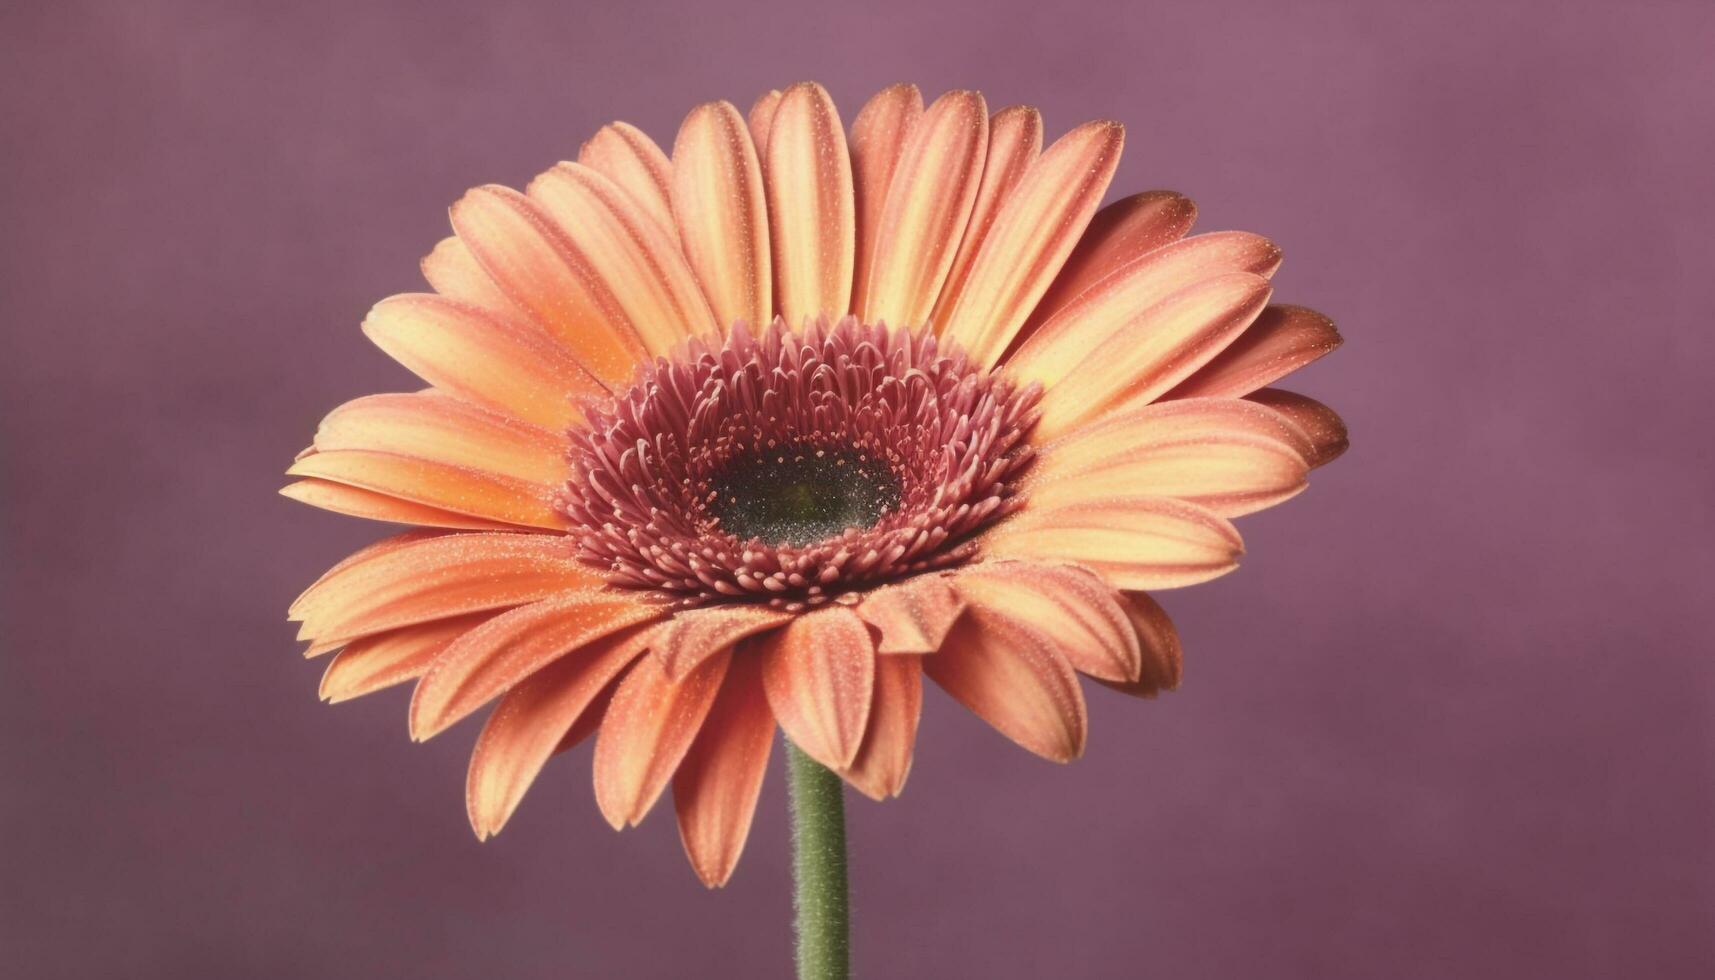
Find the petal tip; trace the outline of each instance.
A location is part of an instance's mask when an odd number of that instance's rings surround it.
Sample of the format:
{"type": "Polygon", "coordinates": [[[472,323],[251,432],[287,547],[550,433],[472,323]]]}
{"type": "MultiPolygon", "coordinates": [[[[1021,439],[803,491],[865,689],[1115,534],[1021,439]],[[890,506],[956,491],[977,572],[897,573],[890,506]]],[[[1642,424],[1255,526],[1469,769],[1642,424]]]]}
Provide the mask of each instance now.
{"type": "Polygon", "coordinates": [[[614,832],[622,832],[626,829],[628,824],[635,825],[623,812],[618,811],[612,801],[604,801],[602,794],[597,792],[597,804],[603,818],[614,832]]]}
{"type": "Polygon", "coordinates": [[[693,865],[692,869],[700,881],[707,889],[712,890],[722,889],[730,880],[732,875],[736,869],[735,866],[709,868],[693,865]]]}
{"type": "Polygon", "coordinates": [[[808,92],[821,97],[829,96],[827,90],[820,82],[812,80],[803,80],[791,84],[782,90],[782,97],[787,98],[798,92],[808,92]]]}

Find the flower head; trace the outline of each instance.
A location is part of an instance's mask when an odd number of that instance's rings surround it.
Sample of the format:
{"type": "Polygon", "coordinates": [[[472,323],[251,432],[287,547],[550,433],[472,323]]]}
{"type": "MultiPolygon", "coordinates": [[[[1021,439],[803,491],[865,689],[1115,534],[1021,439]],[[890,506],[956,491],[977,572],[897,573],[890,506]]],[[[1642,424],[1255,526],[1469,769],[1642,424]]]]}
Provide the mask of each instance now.
{"type": "Polygon", "coordinates": [[[1286,500],[1346,444],[1339,418],[1315,401],[1266,386],[1339,344],[1326,317],[1269,302],[1279,249],[1247,232],[1188,235],[1196,208],[1179,194],[1149,191],[1096,210],[1120,157],[1122,129],[1090,122],[1041,150],[1041,119],[1025,106],[990,114],[977,92],[950,92],[925,108],[914,86],[893,86],[869,100],[846,133],[828,93],[810,82],[762,97],[746,119],[725,102],[693,109],[668,155],[636,128],[615,122],[522,192],[478,187],[452,207],[453,231],[423,262],[433,293],[389,297],[371,311],[364,332],[432,387],[358,399],[332,411],[291,469],[286,495],[331,510],[418,527],[362,550],[328,572],[291,607],[314,656],[334,652],[321,691],[335,701],[413,680],[412,735],[425,739],[493,703],[471,761],[466,802],[479,837],[498,832],[549,757],[594,733],[596,801],[615,828],[639,822],[669,784],[692,867],[711,886],[727,880],[742,849],[777,725],[805,752],[875,799],[899,794],[911,765],[925,675],[1015,743],[1058,762],[1081,754],[1087,726],[1079,675],[1145,697],[1179,683],[1179,639],[1148,591],[1194,584],[1234,569],[1242,547],[1230,519],[1286,500]]]}

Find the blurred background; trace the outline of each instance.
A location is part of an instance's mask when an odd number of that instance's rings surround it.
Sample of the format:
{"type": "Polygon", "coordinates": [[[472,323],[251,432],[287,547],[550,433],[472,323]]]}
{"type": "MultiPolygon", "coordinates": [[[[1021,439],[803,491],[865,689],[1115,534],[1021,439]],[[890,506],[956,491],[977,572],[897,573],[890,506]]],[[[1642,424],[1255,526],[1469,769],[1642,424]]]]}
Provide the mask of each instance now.
{"type": "Polygon", "coordinates": [[[784,977],[790,946],[782,755],[777,755],[745,858],[728,889],[706,893],[689,871],[667,806],[624,836],[610,832],[592,803],[588,745],[553,764],[499,840],[477,844],[461,807],[471,722],[423,746],[406,740],[406,688],[328,708],[283,616],[288,601],[331,562],[386,531],[275,496],[322,413],[352,396],[414,385],[356,329],[373,301],[421,286],[416,262],[448,228],[444,208],[471,184],[526,182],[617,117],[669,144],[686,109],[814,77],[852,114],[871,92],[899,79],[1042,107],[1051,137],[1090,117],[1117,117],[1130,128],[1114,195],[1166,186],[1198,200],[1201,229],[1254,229],[1286,247],[1277,297],[1334,315],[1348,345],[1291,383],[1343,411],[1355,448],[1288,506],[1241,521],[1250,555],[1237,575],[1161,597],[1187,638],[1184,689],[1148,704],[1092,688],[1089,754],[1066,768],[1028,757],[937,692],[929,696],[912,781],[898,801],[850,803],[857,968],[866,977],[1674,978],[1715,976],[1715,657],[1711,657],[1711,220],[1715,218],[1715,5],[1696,2],[717,4],[235,2],[0,3],[0,508],[0,973],[18,977],[784,977]]]}

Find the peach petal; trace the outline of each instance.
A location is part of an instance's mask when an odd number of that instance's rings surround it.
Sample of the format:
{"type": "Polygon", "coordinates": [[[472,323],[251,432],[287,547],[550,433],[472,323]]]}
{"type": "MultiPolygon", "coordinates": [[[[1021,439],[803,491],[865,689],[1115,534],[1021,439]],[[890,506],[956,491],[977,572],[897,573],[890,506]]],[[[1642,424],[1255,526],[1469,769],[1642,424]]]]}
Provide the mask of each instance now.
{"type": "Polygon", "coordinates": [[[652,651],[659,658],[669,679],[677,681],[707,658],[747,637],[782,625],[793,618],[793,614],[765,606],[752,604],[732,604],[687,610],[676,614],[662,626],[652,645],[652,651]]]}
{"type": "Polygon", "coordinates": [[[670,202],[672,170],[668,157],[655,142],[635,126],[624,122],[614,122],[602,128],[579,149],[578,162],[602,174],[623,190],[629,200],[662,229],[670,233],[675,232],[670,202]]]}
{"type": "Polygon", "coordinates": [[[1114,496],[1095,503],[1082,503],[1050,508],[1026,508],[1021,514],[990,531],[984,538],[985,552],[991,556],[1077,563],[1090,568],[1121,589],[1148,589],[1186,586],[1218,577],[1236,568],[1242,552],[1242,540],[1231,523],[1203,507],[1170,498],[1114,496]]]}
{"type": "Polygon", "coordinates": [[[518,525],[459,514],[374,491],[318,479],[302,479],[287,485],[279,491],[281,495],[315,507],[337,513],[388,523],[465,530],[519,530],[518,525]]]}
{"type": "Polygon", "coordinates": [[[640,655],[648,632],[629,631],[593,642],[572,656],[565,656],[536,672],[506,692],[489,716],[477,740],[467,773],[466,804],[471,826],[480,841],[500,832],[550,757],[558,750],[574,727],[589,714],[601,718],[599,699],[619,673],[640,655]]]}
{"type": "Polygon", "coordinates": [[[436,529],[419,528],[394,535],[377,541],[363,547],[336,563],[325,572],[292,603],[289,612],[294,620],[298,618],[296,614],[300,608],[307,608],[313,604],[312,595],[319,592],[319,587],[325,582],[351,569],[387,555],[430,540],[451,536],[450,532],[436,529]]]}
{"type": "Polygon", "coordinates": [[[669,680],[656,657],[644,657],[637,661],[616,689],[597,736],[593,770],[595,796],[602,814],[616,830],[639,823],[656,801],[691,746],[722,687],[732,656],[730,649],[708,659],[679,682],[669,680]]]}
{"type": "Polygon", "coordinates": [[[313,659],[342,648],[347,645],[349,641],[342,639],[324,641],[311,641],[302,654],[307,659],[313,659]]]}
{"type": "Polygon", "coordinates": [[[796,616],[789,624],[759,640],[763,661],[763,681],[770,705],[784,732],[807,754],[831,769],[842,770],[850,765],[862,743],[867,723],[875,676],[874,648],[866,625],[849,607],[833,605],[796,616]]]}
{"type": "Polygon", "coordinates": [[[390,297],[377,304],[362,323],[364,334],[387,354],[436,388],[555,432],[562,432],[579,418],[573,399],[606,395],[605,390],[558,341],[533,323],[433,294],[407,294],[390,297]]]}
{"type": "Polygon", "coordinates": [[[870,798],[879,801],[899,795],[903,789],[911,768],[922,703],[921,657],[906,655],[879,658],[876,662],[874,692],[866,733],[861,746],[851,765],[843,774],[846,781],[870,798]]]}
{"type": "Polygon", "coordinates": [[[553,432],[436,391],[369,395],[349,401],[329,412],[317,428],[314,445],[317,452],[360,451],[396,454],[461,467],[528,482],[556,485],[567,477],[563,437],[553,432]]]}
{"type": "Polygon", "coordinates": [[[980,609],[993,618],[1011,620],[1053,638],[1058,650],[1077,671],[1102,680],[1127,681],[1137,678],[1142,668],[1137,639],[1114,591],[1096,572],[1075,566],[1037,562],[993,561],[970,565],[952,578],[954,586],[972,609],[980,609]]]}
{"type": "Polygon", "coordinates": [[[1225,517],[1239,516],[1279,503],[1304,489],[1308,471],[1301,446],[1290,425],[1237,399],[1197,399],[1160,403],[1111,415],[1041,448],[1027,475],[1025,488],[1032,506],[1053,506],[1076,502],[1093,502],[1117,494],[1174,497],[1200,504],[1225,517]]]}
{"type": "Polygon", "coordinates": [[[1246,400],[1266,406],[1288,419],[1308,436],[1311,446],[1305,457],[1312,469],[1324,465],[1341,455],[1349,446],[1348,432],[1343,421],[1335,411],[1323,404],[1306,396],[1280,389],[1265,388],[1245,396],[1246,400]]]}
{"type": "Polygon", "coordinates": [[[988,139],[988,111],[981,95],[973,91],[952,91],[939,98],[927,109],[904,147],[882,211],[869,282],[858,309],[865,321],[917,327],[927,324],[966,227],[980,183],[988,139]]]}
{"type": "Polygon", "coordinates": [[[461,636],[443,652],[419,683],[413,695],[409,718],[412,737],[420,742],[438,734],[551,663],[603,637],[659,617],[660,610],[627,595],[588,589],[560,594],[505,612],[461,636]]]}
{"type": "Polygon", "coordinates": [[[932,318],[938,332],[943,330],[949,316],[963,293],[976,258],[994,226],[996,219],[1025,174],[1040,156],[1043,136],[1042,120],[1037,110],[1027,106],[1012,106],[995,113],[988,123],[988,142],[979,188],[953,261],[937,299],[932,318]]]}
{"type": "Polygon", "coordinates": [[[1111,411],[1148,404],[1211,359],[1247,327],[1267,303],[1271,290],[1266,279],[1247,273],[1231,273],[1189,286],[1137,314],[1126,324],[1086,349],[1086,355],[1071,372],[1076,381],[1058,385],[1026,370],[1019,372],[1019,378],[1041,381],[1047,388],[1039,404],[1040,418],[1030,437],[1034,440],[1052,440],[1111,411]]]}
{"type": "Polygon", "coordinates": [[[950,695],[1013,742],[1050,761],[1067,762],[1082,755],[1087,733],[1087,711],[1074,669],[1058,649],[1054,637],[1015,620],[998,617],[982,609],[972,608],[958,621],[938,655],[921,659],[924,672],[950,695]]]}
{"type": "MultiPolygon", "coordinates": [[[[1159,427],[1161,431],[1150,435],[1169,440],[1196,430],[1220,430],[1285,444],[1305,458],[1315,450],[1308,433],[1284,414],[1250,399],[1198,397],[1157,402],[1115,412],[1066,436],[1053,440],[1037,448],[1040,453],[1057,452],[1059,448],[1087,440],[1118,440],[1127,438],[1125,430],[1143,425],[1159,427]]],[[[1107,446],[1114,452],[1122,451],[1120,442],[1110,441],[1107,446]]],[[[1091,443],[1091,453],[1103,451],[1091,443]]]]}
{"type": "Polygon", "coordinates": [[[425,279],[437,293],[449,299],[494,312],[521,312],[488,275],[465,244],[456,235],[441,240],[421,261],[420,266],[425,279]]]}
{"type": "Polygon", "coordinates": [[[943,576],[928,573],[878,588],[866,594],[857,608],[858,616],[877,629],[881,635],[875,651],[879,654],[931,654],[938,650],[964,606],[964,602],[943,576]]]}
{"type": "Polygon", "coordinates": [[[470,190],[450,209],[455,231],[503,293],[570,349],[584,367],[606,384],[622,383],[629,378],[634,364],[647,353],[607,284],[537,203],[510,188],[491,185],[470,190]]]}
{"type": "Polygon", "coordinates": [[[454,639],[486,620],[491,614],[479,613],[404,628],[352,641],[330,660],[320,683],[319,696],[330,703],[338,703],[419,678],[454,639]]]}
{"type": "Polygon", "coordinates": [[[1071,373],[1094,347],[1120,334],[1129,334],[1141,311],[1151,309],[1189,287],[1229,273],[1244,272],[1267,278],[1280,262],[1280,250],[1265,238],[1245,232],[1217,232],[1186,239],[1145,254],[1080,294],[1028,336],[1006,362],[1016,376],[1038,381],[1048,388],[1071,373]]]}
{"type": "Polygon", "coordinates": [[[745,121],[730,103],[714,102],[698,107],[686,117],[677,135],[672,156],[673,178],[671,201],[684,252],[723,331],[739,320],[757,326],[772,321],[772,277],[765,189],[757,149],[753,146],[745,121]]]}
{"type": "Polygon", "coordinates": [[[1191,200],[1175,192],[1159,190],[1136,194],[1107,205],[1097,212],[1058,276],[1032,315],[1026,329],[1041,323],[1093,285],[1146,254],[1183,238],[1195,222],[1197,208],[1191,200]]]}
{"type": "Polygon", "coordinates": [[[1307,467],[1302,457],[1285,445],[1242,437],[1220,437],[1218,441],[1151,446],[1129,453],[1121,465],[1103,466],[1078,475],[1040,473],[1041,483],[1031,485],[1031,503],[1039,507],[1098,502],[1116,494],[1131,493],[1175,498],[1198,504],[1228,519],[1253,513],[1283,502],[1306,489],[1307,467]]]}
{"type": "Polygon", "coordinates": [[[1137,679],[1125,682],[1101,681],[1106,687],[1137,697],[1155,697],[1160,691],[1178,689],[1182,676],[1182,651],[1178,634],[1173,624],[1161,606],[1145,593],[1134,592],[1122,595],[1122,603],[1137,637],[1142,654],[1142,671],[1137,679]]]}
{"type": "Polygon", "coordinates": [[[290,609],[290,618],[302,624],[301,636],[321,640],[352,639],[397,628],[470,613],[522,605],[562,591],[598,588],[602,578],[575,558],[571,545],[561,536],[524,533],[477,532],[467,533],[402,535],[362,551],[333,568],[302,594],[290,609]]]}
{"type": "Polygon", "coordinates": [[[974,263],[956,306],[950,312],[942,333],[961,344],[975,363],[989,367],[997,363],[1065,261],[1090,220],[1116,168],[1123,145],[1123,126],[1100,120],[1078,127],[1051,146],[1028,170],[997,217],[974,263]]]}
{"type": "Polygon", "coordinates": [[[673,796],[681,840],[695,873],[707,887],[720,887],[728,881],[742,853],[765,776],[776,725],[761,684],[759,657],[748,655],[735,658],[698,734],[672,778],[673,796]]]}
{"type": "Polygon", "coordinates": [[[532,180],[527,192],[555,222],[579,258],[579,263],[600,280],[652,356],[670,355],[688,337],[705,335],[716,329],[714,317],[691,270],[671,233],[633,204],[617,184],[593,170],[580,164],[562,163],[532,180]]]}
{"type": "Polygon", "coordinates": [[[854,313],[864,318],[864,300],[882,225],[882,215],[889,189],[907,142],[923,114],[924,102],[916,85],[901,83],[884,89],[871,98],[860,110],[851,127],[850,148],[852,162],[856,240],[854,259],[854,313]]]}
{"type": "Polygon", "coordinates": [[[1169,399],[1191,397],[1238,397],[1250,394],[1333,351],[1343,342],[1332,321],[1316,311],[1297,306],[1275,305],[1265,309],[1251,326],[1216,357],[1164,396],[1169,399]]]}
{"type": "Polygon", "coordinates": [[[783,94],[778,90],[770,90],[757,98],[753,103],[747,117],[747,122],[754,146],[761,148],[766,148],[774,117],[783,94]]]}
{"type": "Polygon", "coordinates": [[[852,165],[838,111],[824,87],[807,81],[786,88],[773,121],[767,150],[766,187],[778,311],[795,330],[808,318],[825,316],[834,321],[849,311],[855,250],[855,224],[852,165]]]}
{"type": "Polygon", "coordinates": [[[505,525],[560,530],[566,527],[566,518],[553,506],[554,487],[409,456],[365,450],[315,452],[298,460],[286,471],[288,475],[338,483],[443,511],[505,525]]]}

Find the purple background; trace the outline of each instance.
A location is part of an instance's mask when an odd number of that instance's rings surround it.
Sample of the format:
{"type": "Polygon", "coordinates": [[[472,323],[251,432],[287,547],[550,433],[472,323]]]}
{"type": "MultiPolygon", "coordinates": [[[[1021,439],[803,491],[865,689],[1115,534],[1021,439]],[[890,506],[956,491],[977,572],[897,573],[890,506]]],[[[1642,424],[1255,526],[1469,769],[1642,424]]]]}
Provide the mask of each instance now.
{"type": "Polygon", "coordinates": [[[443,207],[473,183],[526,181],[616,116],[669,140],[689,106],[814,76],[852,113],[871,91],[899,79],[1040,105],[1053,135],[1097,115],[1125,120],[1131,136],[1115,189],[1176,188],[1199,199],[1203,228],[1248,227],[1286,246],[1279,297],[1334,314],[1349,343],[1296,384],[1344,411],[1358,447],[1286,508],[1242,521],[1251,552],[1240,574],[1163,598],[1187,637],[1188,679],[1180,694],[1142,705],[1095,688],[1088,757],[1061,769],[1016,750],[938,693],[929,699],[912,785],[897,802],[852,801],[857,963],[867,977],[1705,977],[1715,974],[1715,668],[1710,647],[1711,200],[1715,198],[1715,5],[1696,3],[933,4],[706,7],[559,3],[318,4],[10,3],[0,13],[0,289],[5,651],[0,676],[0,972],[17,977],[650,977],[783,975],[789,950],[783,785],[777,754],[747,855],[726,891],[706,893],[689,873],[667,808],[624,836],[608,831],[590,798],[587,748],[553,766],[497,842],[476,843],[460,806],[471,723],[422,747],[406,741],[403,689],[333,709],[315,701],[319,667],[301,662],[282,610],[314,574],[380,530],[273,496],[321,413],[349,397],[411,384],[356,329],[373,300],[420,286],[415,262],[447,230],[443,207]]]}

